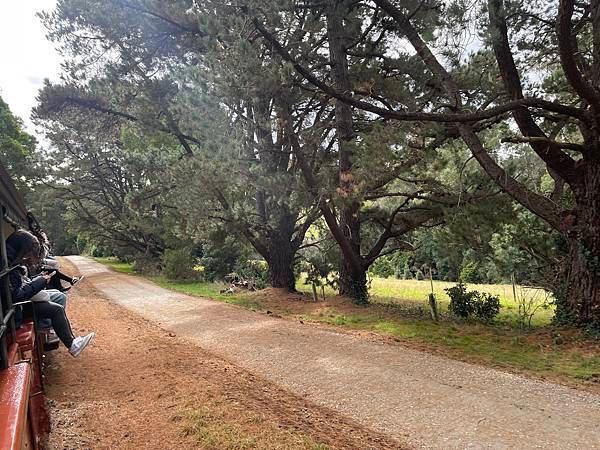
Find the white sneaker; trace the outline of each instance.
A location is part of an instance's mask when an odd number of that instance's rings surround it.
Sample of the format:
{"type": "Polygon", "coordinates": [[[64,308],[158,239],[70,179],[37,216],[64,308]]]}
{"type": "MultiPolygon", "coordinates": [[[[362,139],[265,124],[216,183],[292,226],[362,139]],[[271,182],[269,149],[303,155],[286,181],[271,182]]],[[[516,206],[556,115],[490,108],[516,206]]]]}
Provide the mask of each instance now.
{"type": "Polygon", "coordinates": [[[96,333],[92,332],[82,337],[75,337],[69,350],[69,353],[74,357],[78,357],[86,347],[93,339],[96,333]]]}

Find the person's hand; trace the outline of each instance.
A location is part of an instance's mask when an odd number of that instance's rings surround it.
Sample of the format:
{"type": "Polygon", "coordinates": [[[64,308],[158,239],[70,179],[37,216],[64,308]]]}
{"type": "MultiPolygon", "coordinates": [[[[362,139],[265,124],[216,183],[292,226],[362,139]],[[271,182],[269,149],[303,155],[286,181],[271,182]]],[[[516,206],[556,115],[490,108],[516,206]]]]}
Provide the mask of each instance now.
{"type": "Polygon", "coordinates": [[[47,284],[49,283],[51,278],[56,274],[56,271],[51,272],[42,274],[42,277],[44,277],[46,281],[46,285],[47,284]]]}

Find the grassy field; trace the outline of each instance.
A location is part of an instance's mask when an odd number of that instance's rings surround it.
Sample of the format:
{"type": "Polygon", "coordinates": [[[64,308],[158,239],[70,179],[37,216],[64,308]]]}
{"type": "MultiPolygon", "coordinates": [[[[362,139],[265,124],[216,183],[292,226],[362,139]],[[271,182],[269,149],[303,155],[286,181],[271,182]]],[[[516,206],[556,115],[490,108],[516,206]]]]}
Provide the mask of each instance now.
{"type": "MultiPolygon", "coordinates": [[[[432,291],[430,281],[384,279],[374,278],[371,285],[372,300],[368,307],[358,307],[334,296],[334,291],[326,290],[327,301],[316,303],[309,301],[311,288],[300,281],[297,288],[308,294],[303,301],[293,300],[271,293],[264,295],[241,292],[232,295],[219,293],[228,286],[220,283],[192,282],[177,282],[160,277],[147,277],[165,288],[191,295],[211,298],[258,311],[266,311],[300,320],[320,322],[355,330],[364,330],[387,336],[407,344],[464,360],[579,385],[583,384],[597,390],[600,382],[600,343],[575,330],[558,329],[551,326],[552,310],[538,310],[530,328],[524,329],[517,326],[515,310],[517,306],[512,295],[512,285],[469,285],[469,289],[474,289],[500,296],[502,305],[501,315],[491,325],[455,319],[446,312],[449,299],[443,290],[455,283],[434,282],[434,291],[439,300],[442,319],[436,323],[430,320],[426,302],[427,295],[432,291]]],[[[111,259],[96,258],[101,262],[120,272],[132,274],[132,266],[111,259]]],[[[517,287],[517,294],[539,301],[545,294],[540,290],[517,287]]]]}
{"type": "MultiPolygon", "coordinates": [[[[432,292],[431,282],[427,280],[405,280],[390,278],[381,278],[373,277],[371,281],[370,291],[371,303],[378,304],[421,307],[426,308],[428,295],[432,292]]],[[[502,323],[517,325],[518,300],[521,299],[534,305],[542,303],[548,295],[544,290],[516,285],[515,290],[516,298],[513,294],[513,285],[467,284],[468,290],[475,290],[499,296],[501,303],[501,310],[497,320],[502,323]]],[[[449,298],[445,290],[456,285],[457,283],[433,280],[433,289],[441,312],[446,312],[449,302],[449,298]]],[[[532,326],[544,326],[551,323],[554,313],[554,307],[544,308],[539,307],[533,316],[532,326]]],[[[302,277],[298,283],[297,288],[304,293],[311,294],[312,290],[311,286],[305,284],[302,277]]],[[[336,294],[331,288],[327,287],[324,292],[328,296],[336,294]]]]}

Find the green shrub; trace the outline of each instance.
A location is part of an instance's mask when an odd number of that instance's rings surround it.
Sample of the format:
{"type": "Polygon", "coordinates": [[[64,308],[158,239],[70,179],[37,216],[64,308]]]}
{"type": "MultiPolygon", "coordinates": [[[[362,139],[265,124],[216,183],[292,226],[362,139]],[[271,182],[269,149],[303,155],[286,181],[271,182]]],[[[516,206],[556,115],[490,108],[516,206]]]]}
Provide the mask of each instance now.
{"type": "Polygon", "coordinates": [[[204,269],[203,276],[207,281],[224,280],[227,275],[236,270],[236,266],[241,261],[248,259],[250,253],[242,241],[241,243],[234,235],[227,235],[220,232],[214,232],[210,237],[202,246],[201,257],[198,262],[204,269]]]}
{"type": "Polygon", "coordinates": [[[459,279],[460,282],[475,282],[479,281],[478,276],[477,278],[478,263],[474,261],[469,261],[463,265],[460,270],[459,279]]]}
{"type": "Polygon", "coordinates": [[[394,277],[397,279],[402,279],[403,277],[404,269],[401,267],[397,267],[394,272],[394,277]]]}
{"type": "Polygon", "coordinates": [[[500,301],[499,296],[492,295],[487,293],[481,293],[474,291],[476,295],[474,304],[475,308],[475,315],[481,320],[485,322],[489,322],[499,313],[500,309],[500,301]]]}
{"type": "Polygon", "coordinates": [[[448,308],[451,313],[459,317],[467,318],[474,312],[473,297],[473,292],[468,292],[465,285],[459,282],[456,286],[446,289],[445,290],[450,298],[450,302],[448,308]]]}
{"type": "Polygon", "coordinates": [[[381,257],[374,262],[369,269],[369,273],[375,276],[384,278],[388,278],[394,275],[395,270],[392,262],[389,257],[381,257]]]}
{"type": "Polygon", "coordinates": [[[425,278],[425,277],[422,271],[420,269],[416,271],[415,275],[415,279],[418,280],[424,280],[425,278]]]}
{"type": "Polygon", "coordinates": [[[116,256],[111,250],[104,246],[94,243],[88,242],[85,246],[83,253],[90,256],[95,257],[105,257],[116,256]]]}
{"type": "Polygon", "coordinates": [[[463,283],[459,283],[455,286],[445,290],[450,298],[450,303],[448,308],[451,313],[459,317],[466,318],[474,314],[480,321],[489,322],[500,312],[500,303],[499,296],[492,295],[487,293],[481,293],[477,291],[467,291],[466,287],[463,283]]]}
{"type": "Polygon", "coordinates": [[[196,263],[189,248],[185,248],[181,249],[169,249],[165,250],[162,259],[163,266],[162,271],[163,275],[172,280],[192,280],[200,278],[201,274],[193,269],[196,263]]]}
{"type": "MultiPolygon", "coordinates": [[[[148,257],[144,256],[138,256],[133,260],[132,267],[133,272],[145,275],[155,276],[161,273],[160,262],[157,258],[148,257]]],[[[120,261],[126,262],[123,259],[119,258],[119,262],[120,261]]]]}

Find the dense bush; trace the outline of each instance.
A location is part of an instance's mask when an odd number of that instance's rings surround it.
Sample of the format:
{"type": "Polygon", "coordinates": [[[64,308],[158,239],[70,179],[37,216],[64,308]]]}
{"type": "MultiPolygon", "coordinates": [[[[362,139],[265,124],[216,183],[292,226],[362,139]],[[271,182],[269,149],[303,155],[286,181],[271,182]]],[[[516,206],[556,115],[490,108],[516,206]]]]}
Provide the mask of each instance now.
{"type": "Polygon", "coordinates": [[[405,268],[408,268],[409,264],[409,260],[411,256],[411,252],[398,251],[398,252],[389,255],[385,255],[376,259],[376,261],[370,266],[368,271],[371,276],[376,277],[388,278],[391,277],[402,278],[405,272],[405,268]]]}
{"type": "Polygon", "coordinates": [[[474,312],[473,297],[473,292],[468,292],[465,285],[459,282],[456,286],[446,289],[445,290],[450,298],[450,303],[448,308],[451,313],[459,317],[466,318],[470,316],[474,312]]]}
{"type": "Polygon", "coordinates": [[[96,244],[97,243],[87,242],[83,250],[83,254],[88,255],[94,257],[103,257],[116,256],[114,251],[108,247],[96,244]]]}
{"type": "Polygon", "coordinates": [[[227,275],[235,271],[239,261],[244,261],[248,259],[249,253],[247,246],[233,235],[229,235],[220,232],[211,234],[207,240],[202,246],[202,254],[198,264],[204,268],[204,278],[209,281],[220,280],[224,280],[227,275]]]}
{"type": "Polygon", "coordinates": [[[477,291],[467,291],[466,287],[462,282],[453,287],[446,289],[450,299],[449,309],[452,314],[465,319],[472,315],[485,322],[491,321],[500,311],[500,302],[499,297],[486,293],[481,293],[477,291]]]}
{"type": "MultiPolygon", "coordinates": [[[[133,261],[133,271],[140,274],[147,275],[159,275],[161,272],[161,262],[156,258],[150,257],[146,257],[142,255],[136,257],[133,261]]],[[[119,261],[126,261],[128,260],[118,257],[119,261]]]]}
{"type": "Polygon", "coordinates": [[[473,261],[468,261],[464,263],[460,269],[459,277],[458,281],[466,283],[469,282],[476,283],[482,281],[481,277],[478,276],[478,270],[479,266],[477,262],[473,261]]]}
{"type": "Polygon", "coordinates": [[[162,258],[162,274],[172,280],[191,280],[200,278],[199,272],[193,270],[196,262],[189,248],[184,248],[182,249],[166,249],[162,258]]]}
{"type": "Polygon", "coordinates": [[[408,265],[406,265],[403,270],[402,275],[402,279],[408,280],[412,280],[413,279],[413,275],[408,265]]]}
{"type": "Polygon", "coordinates": [[[489,322],[499,313],[500,309],[500,303],[499,296],[495,296],[487,293],[481,293],[474,291],[477,295],[475,297],[475,315],[481,320],[485,322],[489,322]]]}
{"type": "Polygon", "coordinates": [[[371,266],[369,269],[369,273],[373,276],[385,278],[388,278],[395,275],[395,268],[393,264],[393,261],[389,258],[382,257],[377,259],[371,266]]]}

